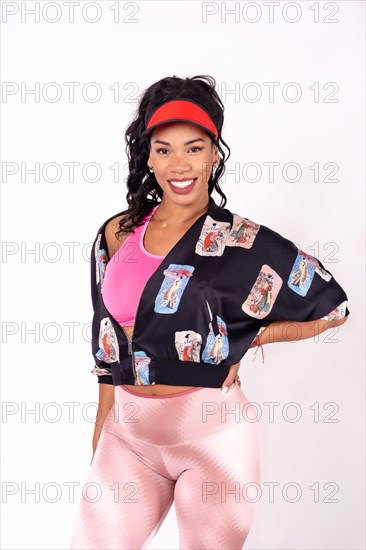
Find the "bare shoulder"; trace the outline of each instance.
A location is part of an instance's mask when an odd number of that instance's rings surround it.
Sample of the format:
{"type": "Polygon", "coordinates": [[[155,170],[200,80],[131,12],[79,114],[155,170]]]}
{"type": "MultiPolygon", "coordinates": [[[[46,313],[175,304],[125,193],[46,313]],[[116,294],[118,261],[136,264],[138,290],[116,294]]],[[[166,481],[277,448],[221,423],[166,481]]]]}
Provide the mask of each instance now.
{"type": "Polygon", "coordinates": [[[131,233],[128,232],[124,233],[119,233],[116,237],[116,233],[119,229],[119,221],[123,219],[125,216],[124,214],[116,216],[117,217],[113,218],[106,224],[105,229],[105,236],[109,254],[110,259],[124,242],[128,237],[131,233]]]}

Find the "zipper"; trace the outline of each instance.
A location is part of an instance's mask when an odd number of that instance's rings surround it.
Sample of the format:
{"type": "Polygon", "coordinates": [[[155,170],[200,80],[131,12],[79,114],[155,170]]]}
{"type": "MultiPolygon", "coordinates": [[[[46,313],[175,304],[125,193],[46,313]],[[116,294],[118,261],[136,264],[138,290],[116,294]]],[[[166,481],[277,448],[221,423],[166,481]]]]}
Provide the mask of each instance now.
{"type": "Polygon", "coordinates": [[[133,328],[133,330],[131,336],[129,336],[121,325],[120,326],[127,340],[128,348],[128,354],[131,355],[131,359],[132,369],[134,374],[135,382],[136,384],[137,378],[137,374],[135,368],[135,361],[133,351],[133,337],[135,330],[136,323],[138,315],[141,299],[144,291],[147,285],[147,283],[146,283],[144,288],[141,293],[138,303],[135,315],[135,322],[133,328]]]}
{"type": "Polygon", "coordinates": [[[127,334],[123,327],[120,325],[126,337],[128,344],[128,354],[131,355],[132,353],[132,341],[131,337],[127,334]]]}
{"type": "MultiPolygon", "coordinates": [[[[131,355],[131,360],[132,368],[134,375],[135,383],[137,378],[137,377],[135,369],[134,358],[132,340],[133,334],[132,332],[132,337],[128,336],[128,335],[123,327],[120,324],[121,329],[127,340],[128,350],[128,355],[131,355]]],[[[133,331],[134,333],[134,328],[133,331]]]]}

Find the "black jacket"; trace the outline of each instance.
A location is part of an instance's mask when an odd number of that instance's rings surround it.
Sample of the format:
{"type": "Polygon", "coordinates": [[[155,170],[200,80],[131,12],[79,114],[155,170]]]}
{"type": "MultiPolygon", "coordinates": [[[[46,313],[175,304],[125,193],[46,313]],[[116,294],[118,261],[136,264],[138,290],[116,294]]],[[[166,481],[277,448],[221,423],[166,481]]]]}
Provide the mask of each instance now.
{"type": "Polygon", "coordinates": [[[146,283],[139,301],[132,340],[105,308],[101,292],[101,286],[109,256],[105,235],[105,227],[110,220],[126,212],[125,210],[107,219],[99,229],[93,244],[91,256],[91,293],[94,312],[92,324],[92,349],[95,365],[91,372],[97,375],[99,383],[145,385],[160,384],[212,387],[220,387],[228,374],[230,366],[241,360],[258,332],[274,321],[304,321],[339,318],[349,314],[346,293],[318,259],[300,250],[294,243],[268,227],[261,225],[221,207],[210,196],[208,212],[199,217],[172,249],[146,283]]]}

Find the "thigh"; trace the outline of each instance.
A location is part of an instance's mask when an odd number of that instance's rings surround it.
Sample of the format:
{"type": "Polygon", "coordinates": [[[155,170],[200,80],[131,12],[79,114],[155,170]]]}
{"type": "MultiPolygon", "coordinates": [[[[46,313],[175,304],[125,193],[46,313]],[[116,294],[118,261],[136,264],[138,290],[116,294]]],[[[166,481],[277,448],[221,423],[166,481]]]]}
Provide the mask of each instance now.
{"type": "Polygon", "coordinates": [[[144,456],[140,453],[136,453],[120,438],[102,429],[96,452],[87,477],[73,530],[71,548],[76,550],[85,549],[142,549],[151,541],[171,507],[173,500],[175,482],[158,474],[144,462],[144,456]]]}
{"type": "Polygon", "coordinates": [[[175,490],[175,505],[180,537],[180,549],[242,549],[252,524],[258,504],[260,489],[261,443],[258,423],[252,424],[242,421],[239,425],[217,435],[191,444],[189,456],[189,466],[178,478],[175,490]]]}

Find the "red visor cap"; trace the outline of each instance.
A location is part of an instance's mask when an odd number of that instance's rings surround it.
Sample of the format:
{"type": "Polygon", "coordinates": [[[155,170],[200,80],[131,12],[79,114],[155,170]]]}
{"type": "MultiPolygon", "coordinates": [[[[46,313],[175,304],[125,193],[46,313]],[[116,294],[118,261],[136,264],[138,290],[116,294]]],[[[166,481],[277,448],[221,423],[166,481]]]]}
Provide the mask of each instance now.
{"type": "Polygon", "coordinates": [[[200,106],[190,100],[170,100],[157,108],[151,116],[146,127],[145,134],[147,135],[155,128],[169,122],[188,122],[197,125],[210,133],[217,142],[218,132],[216,127],[208,113],[200,106]]]}

